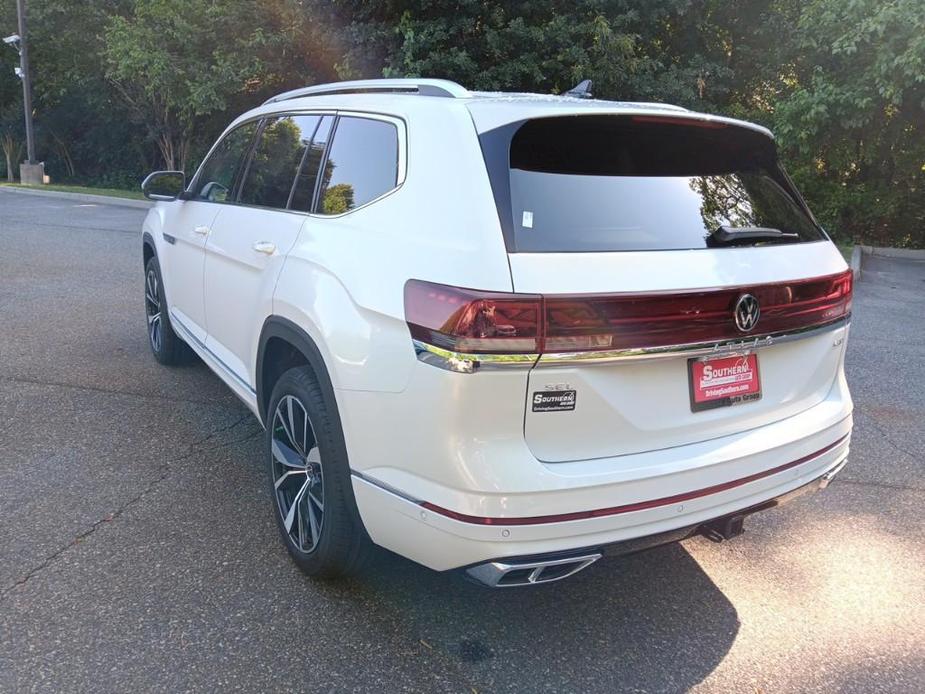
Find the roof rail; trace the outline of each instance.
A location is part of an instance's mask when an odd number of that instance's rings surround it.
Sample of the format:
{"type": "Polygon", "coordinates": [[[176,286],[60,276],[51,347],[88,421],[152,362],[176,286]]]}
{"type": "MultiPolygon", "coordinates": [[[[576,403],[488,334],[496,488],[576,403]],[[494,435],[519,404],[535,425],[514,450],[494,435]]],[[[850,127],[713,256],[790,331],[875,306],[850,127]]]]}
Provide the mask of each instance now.
{"type": "Polygon", "coordinates": [[[304,87],[285,92],[268,99],[264,104],[268,104],[303,97],[336,94],[389,92],[396,93],[407,93],[430,96],[457,98],[466,98],[472,95],[463,87],[452,81],[440,79],[399,78],[401,79],[380,79],[345,81],[304,87]]]}

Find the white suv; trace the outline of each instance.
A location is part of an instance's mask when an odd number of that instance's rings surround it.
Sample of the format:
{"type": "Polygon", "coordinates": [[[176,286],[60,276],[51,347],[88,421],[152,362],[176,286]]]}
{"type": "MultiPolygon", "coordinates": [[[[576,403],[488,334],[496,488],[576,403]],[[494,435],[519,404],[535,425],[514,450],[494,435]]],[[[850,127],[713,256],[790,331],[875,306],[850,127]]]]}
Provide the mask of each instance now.
{"type": "Polygon", "coordinates": [[[332,576],[356,571],[373,542],[436,570],[462,569],[492,587],[545,583],[573,574],[605,554],[620,554],[704,532],[719,540],[740,533],[744,516],[827,483],[847,461],[853,408],[843,372],[853,277],[778,163],[772,134],[756,125],[660,104],[606,102],[573,96],[477,93],[445,80],[352,81],[284,93],[233,121],[188,183],[181,172],[152,173],[142,187],[155,204],[142,230],[150,346],[161,363],[175,363],[192,349],[265,425],[270,495],[283,540],[296,563],[309,574],[332,576]]]}

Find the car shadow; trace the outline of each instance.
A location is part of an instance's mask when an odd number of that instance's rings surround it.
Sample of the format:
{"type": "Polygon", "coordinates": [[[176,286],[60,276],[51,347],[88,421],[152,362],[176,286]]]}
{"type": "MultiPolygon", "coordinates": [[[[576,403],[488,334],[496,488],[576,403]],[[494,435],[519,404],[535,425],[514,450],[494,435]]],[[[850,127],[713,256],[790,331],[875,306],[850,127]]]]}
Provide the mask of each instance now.
{"type": "Polygon", "coordinates": [[[419,637],[423,646],[446,653],[476,689],[531,691],[684,691],[702,681],[719,664],[732,645],[740,627],[736,610],[681,544],[672,544],[630,556],[603,559],[569,580],[543,586],[493,590],[473,584],[457,573],[436,573],[383,551],[366,574],[354,582],[354,588],[379,605],[389,605],[410,633],[419,637]]]}

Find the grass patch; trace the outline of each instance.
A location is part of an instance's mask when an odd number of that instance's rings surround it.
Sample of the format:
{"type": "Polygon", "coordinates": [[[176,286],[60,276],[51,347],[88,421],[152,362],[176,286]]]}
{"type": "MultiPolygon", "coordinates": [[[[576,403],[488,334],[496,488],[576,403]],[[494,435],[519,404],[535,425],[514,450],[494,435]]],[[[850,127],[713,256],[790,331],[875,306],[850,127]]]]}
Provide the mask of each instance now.
{"type": "Polygon", "coordinates": [[[72,185],[52,184],[38,186],[34,186],[12,183],[0,183],[4,187],[16,189],[25,189],[54,191],[107,196],[139,200],[145,199],[140,190],[131,190],[107,188],[72,185]]]}

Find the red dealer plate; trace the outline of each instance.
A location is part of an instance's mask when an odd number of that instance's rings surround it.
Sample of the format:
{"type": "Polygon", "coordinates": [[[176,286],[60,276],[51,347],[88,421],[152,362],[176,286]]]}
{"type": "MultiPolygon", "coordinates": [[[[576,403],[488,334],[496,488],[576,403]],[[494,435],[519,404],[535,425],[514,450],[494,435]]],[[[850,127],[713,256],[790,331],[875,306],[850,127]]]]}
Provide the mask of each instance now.
{"type": "Polygon", "coordinates": [[[757,354],[750,354],[708,359],[689,359],[689,378],[691,409],[695,412],[753,401],[761,398],[757,354]]]}

